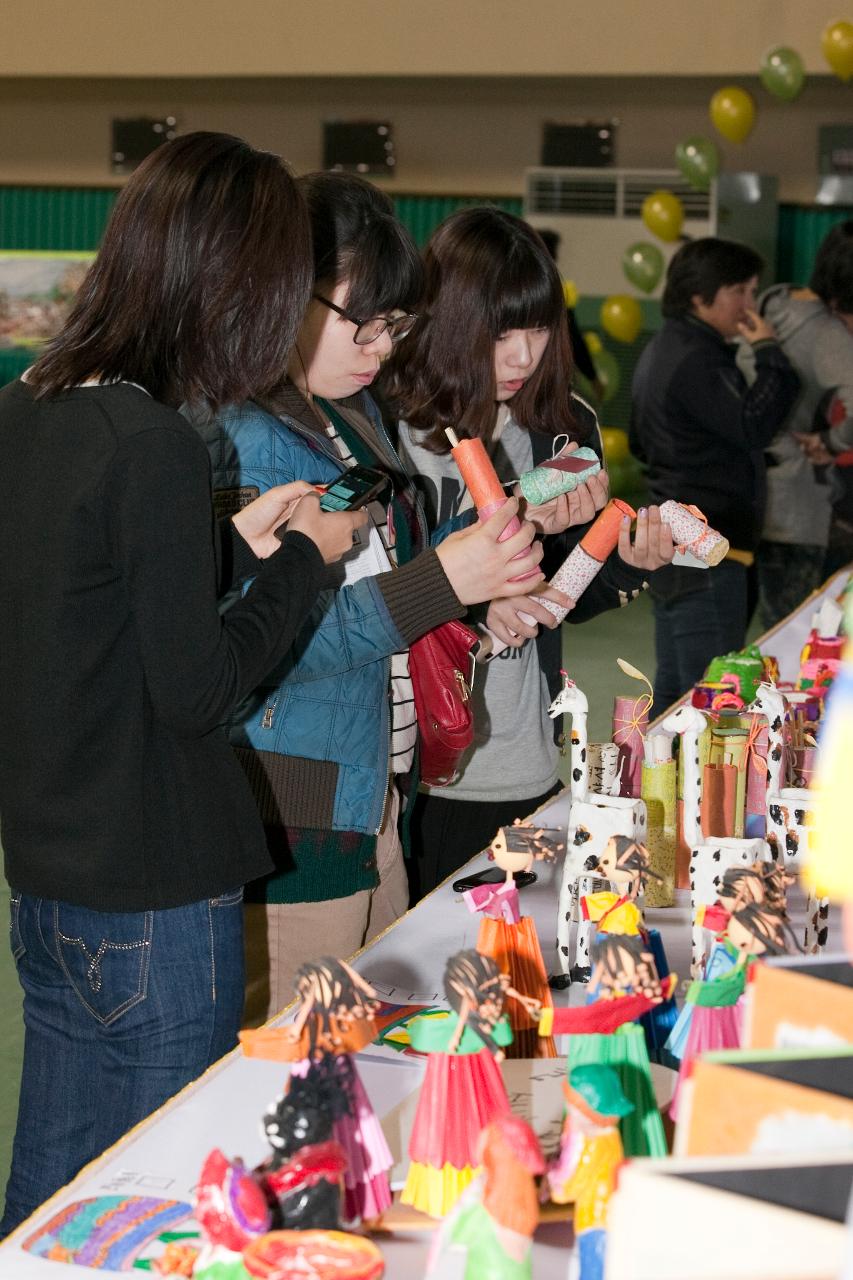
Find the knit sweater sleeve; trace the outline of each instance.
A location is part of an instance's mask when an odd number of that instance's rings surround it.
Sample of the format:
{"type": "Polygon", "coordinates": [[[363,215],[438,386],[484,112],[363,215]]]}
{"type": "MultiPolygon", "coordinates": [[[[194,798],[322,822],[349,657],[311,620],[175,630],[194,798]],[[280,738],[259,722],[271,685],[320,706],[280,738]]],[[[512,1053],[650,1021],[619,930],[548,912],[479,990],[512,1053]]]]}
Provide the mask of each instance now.
{"type": "Polygon", "coordinates": [[[286,534],[279,551],[261,563],[249,592],[220,618],[216,604],[221,569],[217,563],[207,454],[201,441],[178,430],[153,429],[136,433],[120,445],[106,481],[115,560],[124,576],[148,694],[159,718],[181,737],[203,736],[221,723],[239,700],[248,695],[289,648],[317,595],[324,570],[323,559],[312,541],[299,533],[286,534]]]}
{"type": "Polygon", "coordinates": [[[258,573],[262,562],[256,556],[237,530],[230,516],[216,520],[216,553],[218,573],[217,580],[218,595],[223,596],[233,587],[258,573]]]}
{"type": "Polygon", "coordinates": [[[754,345],[756,377],[750,387],[733,364],[721,358],[719,364],[710,364],[706,350],[698,349],[683,363],[673,379],[670,388],[673,412],[681,411],[710,434],[739,448],[764,449],[770,444],[793,406],[799,392],[799,377],[780,346],[774,340],[764,340],[754,345]]]}

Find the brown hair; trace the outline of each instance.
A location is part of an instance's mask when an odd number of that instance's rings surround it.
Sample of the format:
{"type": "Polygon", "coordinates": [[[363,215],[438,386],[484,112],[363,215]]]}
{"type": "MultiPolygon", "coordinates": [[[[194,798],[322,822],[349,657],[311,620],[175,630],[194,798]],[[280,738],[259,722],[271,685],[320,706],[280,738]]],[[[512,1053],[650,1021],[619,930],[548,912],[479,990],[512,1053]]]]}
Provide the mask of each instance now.
{"type": "Polygon", "coordinates": [[[281,158],[255,150],[242,140],[225,134],[196,132],[159,146],[134,172],[115,205],[98,254],[81,287],[68,321],[27,376],[39,396],[49,396],[88,380],[137,382],[157,400],[176,406],[184,402],[216,409],[225,403],[242,401],[274,388],[285,378],[288,357],[311,292],[310,233],[306,206],[281,158]]]}
{"type": "Polygon", "coordinates": [[[494,346],[501,334],[513,329],[548,328],[551,334],[539,367],[510,402],[513,416],[521,427],[551,436],[567,434],[580,438],[571,403],[572,361],[562,287],[557,268],[536,232],[522,220],[494,207],[472,207],[453,214],[436,229],[425,250],[425,293],[413,331],[399,343],[387,363],[382,383],[383,392],[409,426],[425,433],[421,443],[436,454],[449,451],[445,430],[451,427],[461,437],[490,439],[496,420],[494,362],[494,346]]]}

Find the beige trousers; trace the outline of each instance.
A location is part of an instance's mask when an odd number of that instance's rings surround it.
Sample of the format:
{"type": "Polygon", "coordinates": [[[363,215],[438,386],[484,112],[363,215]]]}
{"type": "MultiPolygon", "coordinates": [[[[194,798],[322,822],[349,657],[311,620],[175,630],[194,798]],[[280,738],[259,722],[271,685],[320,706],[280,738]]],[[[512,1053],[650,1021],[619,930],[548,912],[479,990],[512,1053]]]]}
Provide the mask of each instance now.
{"type": "Polygon", "coordinates": [[[261,1025],[293,1000],[295,976],[301,964],[327,956],[345,960],[392,924],[407,910],[409,889],[398,831],[399,793],[392,782],[382,827],[377,838],[378,886],[373,890],[364,890],[350,896],[317,902],[276,904],[246,903],[244,907],[246,994],[243,1025],[249,1027],[261,1025]]]}

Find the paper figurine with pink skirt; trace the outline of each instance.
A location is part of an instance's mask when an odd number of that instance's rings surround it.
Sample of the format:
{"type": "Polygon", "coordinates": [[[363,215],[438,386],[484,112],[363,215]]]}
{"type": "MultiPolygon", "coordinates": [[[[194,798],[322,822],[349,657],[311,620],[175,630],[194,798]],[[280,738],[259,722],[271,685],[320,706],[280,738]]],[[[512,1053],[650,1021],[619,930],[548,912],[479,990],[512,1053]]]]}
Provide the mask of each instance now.
{"type": "Polygon", "coordinates": [[[302,966],[297,975],[296,991],[301,1003],[295,1022],[287,1026],[240,1032],[240,1038],[245,1054],[289,1062],[293,1078],[305,1077],[311,1065],[327,1057],[347,1056],[349,1065],[344,1083],[350,1106],[335,1119],[334,1136],[346,1155],[344,1215],[348,1223],[376,1220],[392,1203],[388,1175],[394,1160],[351,1056],[375,1038],[377,1031],[373,1017],[378,1005],[375,992],[351,967],[339,960],[325,958],[302,966]]]}

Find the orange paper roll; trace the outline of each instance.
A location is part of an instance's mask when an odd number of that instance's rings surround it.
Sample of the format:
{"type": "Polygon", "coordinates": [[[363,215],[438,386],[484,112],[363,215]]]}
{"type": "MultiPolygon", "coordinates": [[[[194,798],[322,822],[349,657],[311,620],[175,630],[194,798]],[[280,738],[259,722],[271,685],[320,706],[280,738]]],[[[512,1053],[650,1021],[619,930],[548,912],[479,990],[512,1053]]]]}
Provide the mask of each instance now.
{"type": "Polygon", "coordinates": [[[579,544],[585,552],[599,562],[603,563],[616,548],[623,518],[628,515],[632,520],[637,514],[630,505],[619,499],[611,499],[601,512],[579,544]]]}
{"type": "Polygon", "coordinates": [[[483,444],[480,439],[464,439],[454,446],[451,451],[476,509],[481,512],[488,507],[495,509],[506,501],[507,496],[483,444]]]}

